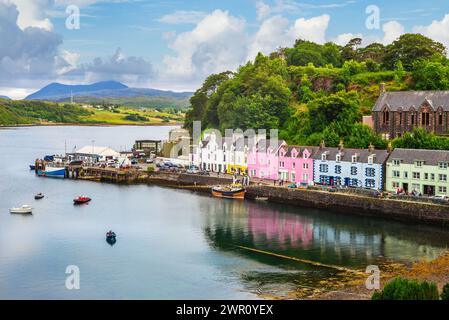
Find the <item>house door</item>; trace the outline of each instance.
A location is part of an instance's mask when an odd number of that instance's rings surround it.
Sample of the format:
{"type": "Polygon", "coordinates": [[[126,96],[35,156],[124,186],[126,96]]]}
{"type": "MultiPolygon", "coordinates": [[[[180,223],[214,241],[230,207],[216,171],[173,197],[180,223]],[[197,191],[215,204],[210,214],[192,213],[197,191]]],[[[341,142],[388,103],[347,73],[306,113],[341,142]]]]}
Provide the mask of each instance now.
{"type": "Polygon", "coordinates": [[[409,190],[408,186],[409,188],[408,183],[403,183],[403,191],[407,193],[408,193],[408,188],[409,190]]]}
{"type": "Polygon", "coordinates": [[[435,194],[435,186],[428,185],[424,185],[424,194],[430,196],[434,196],[435,194]]]}

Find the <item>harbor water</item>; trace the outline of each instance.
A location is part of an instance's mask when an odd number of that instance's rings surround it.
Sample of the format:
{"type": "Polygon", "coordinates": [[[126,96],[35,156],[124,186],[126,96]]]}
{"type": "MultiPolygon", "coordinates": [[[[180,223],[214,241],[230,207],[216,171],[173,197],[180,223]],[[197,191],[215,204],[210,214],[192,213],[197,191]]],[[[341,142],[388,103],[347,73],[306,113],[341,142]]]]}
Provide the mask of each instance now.
{"type": "Polygon", "coordinates": [[[135,139],[167,139],[169,127],[60,127],[31,127],[0,130],[0,299],[256,299],[269,296],[287,297],[290,291],[303,287],[320,288],[322,280],[338,278],[338,271],[300,262],[304,260],[365,271],[366,266],[385,261],[408,263],[421,259],[433,259],[445,250],[449,243],[449,229],[408,224],[381,219],[269,203],[261,201],[215,199],[205,194],[145,185],[120,185],[63,179],[39,178],[28,167],[37,158],[49,154],[61,154],[86,145],[109,146],[117,150],[130,149],[135,139]],[[66,285],[68,266],[75,266],[79,271],[80,288],[69,290],[66,285]],[[12,215],[8,209],[25,204],[33,205],[33,215],[12,215]],[[80,195],[90,196],[92,200],[88,205],[74,206],[72,199],[80,195]],[[105,241],[105,233],[112,229],[117,235],[117,242],[112,246],[105,241]],[[38,201],[33,198],[39,191],[47,196],[38,201]]]}

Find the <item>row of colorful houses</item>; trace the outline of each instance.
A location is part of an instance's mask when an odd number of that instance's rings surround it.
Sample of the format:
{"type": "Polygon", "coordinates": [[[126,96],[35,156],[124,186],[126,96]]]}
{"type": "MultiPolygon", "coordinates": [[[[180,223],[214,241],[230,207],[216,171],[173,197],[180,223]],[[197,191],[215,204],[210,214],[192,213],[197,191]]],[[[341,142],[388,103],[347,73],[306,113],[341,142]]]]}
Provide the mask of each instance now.
{"type": "Polygon", "coordinates": [[[326,147],[323,142],[319,147],[299,146],[288,145],[285,141],[273,141],[265,139],[239,137],[221,140],[212,134],[201,141],[198,148],[190,156],[191,163],[206,171],[233,174],[248,175],[254,178],[276,181],[282,180],[304,186],[319,185],[351,187],[394,192],[401,192],[435,196],[449,196],[449,151],[401,149],[378,150],[371,146],[366,149],[353,149],[345,148],[342,142],[339,147],[326,147]]]}

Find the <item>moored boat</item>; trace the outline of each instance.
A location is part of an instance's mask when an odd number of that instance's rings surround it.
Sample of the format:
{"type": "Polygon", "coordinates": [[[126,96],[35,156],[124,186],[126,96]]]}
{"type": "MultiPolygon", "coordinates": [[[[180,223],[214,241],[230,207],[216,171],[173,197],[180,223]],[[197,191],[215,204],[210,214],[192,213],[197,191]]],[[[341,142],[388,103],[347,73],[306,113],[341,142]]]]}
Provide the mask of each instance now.
{"type": "Polygon", "coordinates": [[[44,194],[43,193],[39,193],[37,194],[36,194],[34,198],[36,199],[34,200],[39,200],[44,198],[44,194]]]}
{"type": "Polygon", "coordinates": [[[13,208],[10,209],[10,213],[15,214],[32,214],[32,207],[28,205],[22,205],[21,207],[13,208]]]}
{"type": "Polygon", "coordinates": [[[106,241],[111,245],[115,244],[116,240],[116,235],[111,229],[110,231],[106,233],[106,241]]]}
{"type": "Polygon", "coordinates": [[[80,196],[78,197],[73,200],[74,204],[84,204],[90,202],[92,199],[88,197],[82,196],[80,196]]]}
{"type": "Polygon", "coordinates": [[[56,167],[46,166],[45,169],[39,169],[37,173],[39,177],[40,176],[47,177],[61,178],[65,178],[65,175],[66,171],[64,167],[56,167]]]}
{"type": "Polygon", "coordinates": [[[212,188],[212,195],[215,197],[223,198],[238,199],[244,199],[246,191],[241,185],[231,185],[227,186],[216,186],[212,188]]]}

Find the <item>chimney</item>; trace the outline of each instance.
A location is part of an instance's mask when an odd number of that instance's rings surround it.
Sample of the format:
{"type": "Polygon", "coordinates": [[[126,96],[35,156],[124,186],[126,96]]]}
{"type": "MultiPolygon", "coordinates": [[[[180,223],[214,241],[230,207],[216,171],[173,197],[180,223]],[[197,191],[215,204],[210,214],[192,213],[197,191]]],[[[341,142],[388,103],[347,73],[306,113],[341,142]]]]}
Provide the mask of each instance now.
{"type": "Polygon", "coordinates": [[[323,149],[321,148],[325,148],[325,143],[324,139],[323,139],[320,144],[320,148],[323,149]]]}
{"type": "Polygon", "coordinates": [[[374,145],[371,143],[370,144],[368,149],[370,153],[373,153],[375,149],[374,145]]]}
{"type": "Polygon", "coordinates": [[[339,150],[342,151],[343,151],[344,147],[344,144],[343,139],[341,139],[339,145],[339,150]]]}
{"type": "Polygon", "coordinates": [[[382,94],[386,92],[386,85],[383,81],[381,84],[380,82],[380,94],[382,94]]]}
{"type": "Polygon", "coordinates": [[[389,142],[387,148],[388,153],[391,153],[393,151],[393,147],[391,143],[392,142],[389,142]]]}

